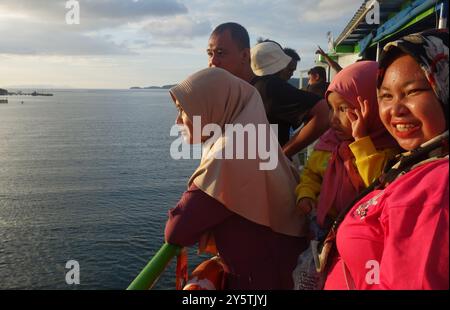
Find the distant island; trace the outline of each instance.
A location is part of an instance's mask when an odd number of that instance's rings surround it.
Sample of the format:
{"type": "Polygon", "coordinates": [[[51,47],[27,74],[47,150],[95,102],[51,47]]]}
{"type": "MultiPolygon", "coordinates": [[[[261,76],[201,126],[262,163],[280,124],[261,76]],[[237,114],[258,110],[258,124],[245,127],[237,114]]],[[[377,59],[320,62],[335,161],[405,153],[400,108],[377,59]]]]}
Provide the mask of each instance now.
{"type": "Polygon", "coordinates": [[[1,89],[0,87],[0,96],[53,96],[53,94],[49,93],[39,93],[36,91],[35,91],[31,93],[25,93],[21,91],[13,92],[9,92],[5,89],[1,89]]]}
{"type": "Polygon", "coordinates": [[[134,90],[147,89],[169,89],[177,85],[178,84],[174,84],[170,85],[165,85],[161,87],[157,86],[141,87],[131,87],[130,90],[134,90]]]}
{"type": "MultiPolygon", "coordinates": [[[[8,94],[7,90],[3,89],[0,88],[0,96],[7,96],[8,94]]],[[[6,99],[0,98],[0,104],[7,104],[8,102],[8,100],[6,99]]]]}

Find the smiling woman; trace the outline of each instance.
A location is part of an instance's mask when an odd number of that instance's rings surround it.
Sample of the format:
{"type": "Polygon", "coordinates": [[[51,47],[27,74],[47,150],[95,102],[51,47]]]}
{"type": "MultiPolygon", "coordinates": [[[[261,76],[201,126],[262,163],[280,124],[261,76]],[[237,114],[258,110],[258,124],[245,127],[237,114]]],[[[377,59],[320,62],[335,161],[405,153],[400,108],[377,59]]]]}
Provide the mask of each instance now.
{"type": "Polygon", "coordinates": [[[448,31],[431,30],[426,32],[410,35],[387,45],[381,56],[379,78],[380,116],[385,126],[403,149],[410,151],[399,156],[398,163],[385,173],[373,186],[374,190],[357,202],[348,212],[339,229],[336,239],[338,254],[333,262],[325,285],[325,289],[397,289],[449,289],[449,170],[448,147],[448,31]]]}
{"type": "Polygon", "coordinates": [[[379,94],[380,116],[385,126],[403,149],[408,150],[412,150],[443,132],[446,128],[446,124],[442,106],[431,85],[417,62],[413,57],[407,54],[399,54],[387,68],[379,94]]]}

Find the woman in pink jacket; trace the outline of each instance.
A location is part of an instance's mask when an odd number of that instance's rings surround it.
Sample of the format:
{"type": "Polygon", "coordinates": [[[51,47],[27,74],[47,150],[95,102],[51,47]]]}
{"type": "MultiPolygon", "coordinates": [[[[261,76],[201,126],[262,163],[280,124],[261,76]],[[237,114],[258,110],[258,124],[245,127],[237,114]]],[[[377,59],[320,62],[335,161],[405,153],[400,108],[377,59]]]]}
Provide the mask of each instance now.
{"type": "Polygon", "coordinates": [[[431,30],[407,36],[386,46],[380,60],[380,68],[378,85],[379,111],[383,124],[406,152],[399,157],[398,163],[387,172],[377,188],[354,205],[338,228],[336,242],[338,254],[331,264],[324,289],[449,289],[449,171],[448,148],[448,75],[449,71],[448,30],[431,30]]]}

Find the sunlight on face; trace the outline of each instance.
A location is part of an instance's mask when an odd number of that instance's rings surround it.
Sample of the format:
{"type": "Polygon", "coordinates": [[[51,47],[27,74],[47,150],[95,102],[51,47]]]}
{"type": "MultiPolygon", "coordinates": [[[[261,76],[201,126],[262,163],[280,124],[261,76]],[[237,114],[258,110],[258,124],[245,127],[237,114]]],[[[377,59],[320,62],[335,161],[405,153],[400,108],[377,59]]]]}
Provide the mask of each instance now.
{"type": "Polygon", "coordinates": [[[178,112],[178,114],[176,120],[176,124],[180,126],[181,126],[182,130],[181,129],[181,134],[183,137],[184,141],[188,144],[192,144],[193,142],[193,127],[192,122],[187,115],[177,100],[175,104],[177,108],[178,112]]]}
{"type": "Polygon", "coordinates": [[[245,62],[249,62],[249,55],[248,51],[239,49],[238,45],[234,42],[228,29],[222,33],[212,35],[209,40],[207,51],[208,57],[208,67],[216,67],[224,69],[236,76],[242,78],[242,72],[245,62]]]}
{"type": "Polygon", "coordinates": [[[412,150],[440,134],[444,132],[446,128],[444,115],[442,107],[424,73],[417,62],[410,55],[403,55],[398,58],[387,68],[383,82],[378,93],[379,99],[379,109],[380,117],[384,125],[390,133],[397,141],[402,148],[406,150],[412,150]]]}

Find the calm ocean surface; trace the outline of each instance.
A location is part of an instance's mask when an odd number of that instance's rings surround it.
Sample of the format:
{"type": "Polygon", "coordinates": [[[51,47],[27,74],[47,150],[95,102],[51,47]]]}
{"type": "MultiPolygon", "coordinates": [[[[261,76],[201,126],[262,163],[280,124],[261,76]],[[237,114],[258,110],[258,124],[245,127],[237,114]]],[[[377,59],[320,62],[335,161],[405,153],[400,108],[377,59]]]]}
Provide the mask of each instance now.
{"type": "MultiPolygon", "coordinates": [[[[0,105],[0,289],[125,289],[163,243],[163,232],[168,210],[176,204],[198,162],[191,160],[175,161],[170,156],[169,148],[175,138],[168,134],[177,114],[167,90],[115,91],[109,90],[49,90],[54,97],[9,96],[9,104],[0,105]],[[65,263],[70,260],[77,260],[80,265],[80,286],[70,286],[65,283],[65,263]]],[[[174,262],[161,278],[156,289],[174,289],[174,262]]]]}

